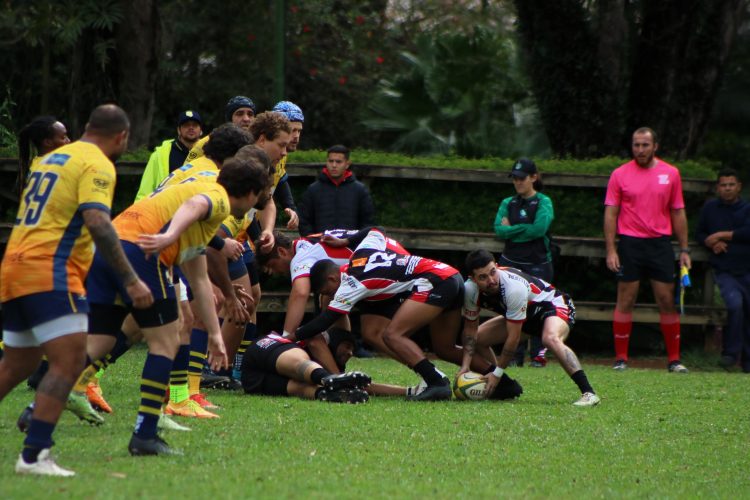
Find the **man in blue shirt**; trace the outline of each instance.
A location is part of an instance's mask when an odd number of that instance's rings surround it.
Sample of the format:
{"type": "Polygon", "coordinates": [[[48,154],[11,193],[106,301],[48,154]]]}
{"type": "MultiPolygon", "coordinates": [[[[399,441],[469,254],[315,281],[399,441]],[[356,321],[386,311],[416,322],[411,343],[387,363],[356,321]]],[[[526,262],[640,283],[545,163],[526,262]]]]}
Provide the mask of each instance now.
{"type": "Polygon", "coordinates": [[[750,373],[750,204],[739,197],[742,185],[737,172],[730,168],[719,172],[716,188],[717,198],[708,201],[701,210],[699,222],[696,231],[696,240],[707,247],[711,253],[710,262],[727,309],[728,319],[724,333],[720,365],[727,369],[733,366],[739,361],[745,373],[750,373]]]}

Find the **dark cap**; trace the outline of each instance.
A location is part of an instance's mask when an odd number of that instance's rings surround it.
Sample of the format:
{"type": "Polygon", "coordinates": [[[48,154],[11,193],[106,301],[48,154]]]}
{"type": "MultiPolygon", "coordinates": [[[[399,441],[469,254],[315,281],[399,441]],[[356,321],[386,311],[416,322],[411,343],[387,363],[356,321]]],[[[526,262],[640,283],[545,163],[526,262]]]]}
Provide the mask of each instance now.
{"type": "Polygon", "coordinates": [[[525,158],[521,158],[515,162],[508,177],[526,178],[529,175],[537,174],[538,172],[536,165],[532,160],[525,158]]]}
{"type": "Polygon", "coordinates": [[[235,96],[228,101],[225,109],[225,113],[226,121],[231,121],[234,112],[241,108],[249,108],[253,111],[253,115],[257,114],[256,106],[253,101],[249,98],[245,96],[235,96]]]}
{"type": "Polygon", "coordinates": [[[177,122],[178,127],[185,123],[189,121],[194,121],[198,123],[203,128],[203,123],[200,115],[195,111],[187,110],[180,113],[177,122]]]}

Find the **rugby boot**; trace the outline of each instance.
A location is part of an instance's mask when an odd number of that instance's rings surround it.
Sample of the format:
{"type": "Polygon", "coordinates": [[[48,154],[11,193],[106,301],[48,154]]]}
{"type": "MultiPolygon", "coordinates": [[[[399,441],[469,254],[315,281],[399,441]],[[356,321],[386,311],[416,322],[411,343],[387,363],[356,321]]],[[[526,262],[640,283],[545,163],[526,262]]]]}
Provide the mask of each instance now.
{"type": "Polygon", "coordinates": [[[113,411],[111,407],[104,398],[102,392],[100,385],[96,382],[88,382],[86,390],[86,395],[92,407],[96,410],[102,412],[111,414],[113,411]]]}
{"type": "Polygon", "coordinates": [[[105,421],[94,409],[89,402],[87,397],[85,394],[76,392],[71,392],[68,397],[66,408],[68,410],[75,415],[81,420],[87,422],[92,425],[98,426],[104,423],[105,421]]]}
{"type": "Polygon", "coordinates": [[[37,475],[63,477],[70,477],[75,476],[75,472],[71,470],[65,469],[56,464],[56,463],[50,455],[50,449],[42,449],[39,454],[36,462],[30,463],[26,463],[21,455],[19,456],[15,466],[15,473],[20,474],[37,475]]]}
{"type": "Polygon", "coordinates": [[[17,419],[17,427],[21,432],[26,433],[31,424],[32,417],[33,413],[33,402],[26,407],[24,409],[17,419]]]}
{"type": "Polygon", "coordinates": [[[205,395],[201,393],[190,395],[190,399],[194,401],[203,408],[208,410],[221,408],[219,406],[213,403],[206,399],[205,395]]]}
{"type": "Polygon", "coordinates": [[[167,415],[173,415],[186,417],[210,419],[216,418],[220,418],[219,416],[202,408],[198,403],[191,399],[187,399],[178,403],[170,401],[165,408],[164,413],[167,415]]]}
{"type": "Polygon", "coordinates": [[[316,396],[317,399],[326,402],[355,404],[364,403],[369,400],[369,396],[366,391],[357,388],[336,390],[332,391],[324,388],[319,391],[316,396]]]}
{"type": "Polygon", "coordinates": [[[158,436],[150,439],[141,438],[133,434],[129,443],[128,448],[131,455],[136,456],[161,455],[182,455],[182,453],[169,447],[169,446],[163,439],[158,436]]]}
{"type": "Polygon", "coordinates": [[[356,371],[340,374],[335,374],[327,376],[322,379],[321,383],[325,389],[332,392],[344,389],[362,389],[371,384],[371,377],[362,372],[356,371]]]}
{"type": "Polygon", "coordinates": [[[450,400],[452,393],[450,382],[447,378],[443,378],[441,384],[437,385],[432,385],[428,384],[426,388],[420,393],[412,396],[408,396],[406,400],[413,401],[431,401],[450,400]]]}

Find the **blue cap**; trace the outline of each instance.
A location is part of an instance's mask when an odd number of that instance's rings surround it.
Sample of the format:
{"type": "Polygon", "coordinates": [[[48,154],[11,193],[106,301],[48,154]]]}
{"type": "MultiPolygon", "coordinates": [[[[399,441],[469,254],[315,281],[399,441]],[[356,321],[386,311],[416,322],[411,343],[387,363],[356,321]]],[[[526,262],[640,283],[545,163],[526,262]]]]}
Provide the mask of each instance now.
{"type": "Polygon", "coordinates": [[[235,96],[228,101],[225,110],[226,121],[231,121],[233,115],[235,111],[241,108],[248,108],[252,109],[254,115],[257,114],[256,107],[254,103],[250,98],[243,96],[235,96]]]}
{"type": "Polygon", "coordinates": [[[203,123],[200,115],[198,112],[191,110],[186,110],[181,113],[178,117],[177,124],[178,127],[185,123],[189,121],[194,121],[198,123],[203,128],[203,123]]]}
{"type": "Polygon", "coordinates": [[[291,122],[300,122],[304,123],[304,116],[301,108],[297,105],[289,101],[281,101],[275,105],[272,110],[273,112],[277,112],[285,115],[287,119],[291,122]]]}

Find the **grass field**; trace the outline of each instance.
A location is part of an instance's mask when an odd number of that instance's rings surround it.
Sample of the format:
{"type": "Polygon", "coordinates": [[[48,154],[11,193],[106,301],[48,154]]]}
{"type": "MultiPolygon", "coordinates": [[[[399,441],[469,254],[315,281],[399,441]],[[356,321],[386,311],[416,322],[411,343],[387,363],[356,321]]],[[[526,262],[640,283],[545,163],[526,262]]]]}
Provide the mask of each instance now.
{"type": "MultiPolygon", "coordinates": [[[[749,418],[750,378],[738,373],[694,372],[688,375],[667,374],[666,370],[629,370],[621,374],[601,365],[585,365],[589,378],[603,399],[597,408],[572,407],[579,391],[556,364],[543,369],[517,368],[508,371],[523,384],[526,393],[516,402],[474,402],[410,403],[398,398],[378,398],[364,405],[339,405],[285,398],[254,397],[214,390],[209,398],[222,405],[220,421],[181,421],[193,427],[193,432],[164,434],[169,444],[186,452],[183,457],[130,457],[126,449],[137,406],[137,380],[145,350],[140,348],[122,358],[103,378],[105,394],[115,410],[102,428],[88,428],[67,412],[56,430],[54,454],[61,465],[77,470],[77,478],[61,479],[16,476],[12,470],[23,439],[15,427],[16,416],[32,394],[20,387],[0,404],[0,498],[252,498],[355,498],[652,497],[657,498],[750,497],[749,418]]],[[[350,368],[364,369],[378,381],[408,385],[417,377],[394,362],[384,359],[352,360],[350,368]]],[[[456,368],[440,364],[451,375],[456,368]]]]}

